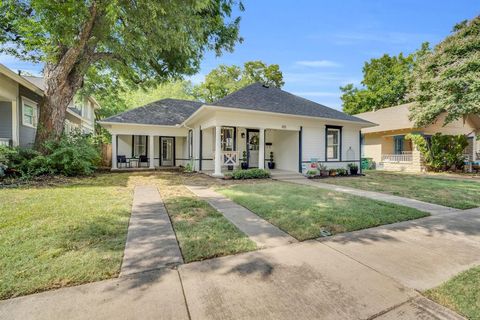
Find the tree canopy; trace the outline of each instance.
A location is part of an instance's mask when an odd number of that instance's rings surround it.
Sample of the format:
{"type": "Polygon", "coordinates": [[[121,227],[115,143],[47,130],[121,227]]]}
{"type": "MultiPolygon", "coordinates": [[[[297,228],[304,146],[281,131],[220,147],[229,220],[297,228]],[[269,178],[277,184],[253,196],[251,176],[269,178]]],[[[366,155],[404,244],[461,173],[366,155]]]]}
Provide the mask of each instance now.
{"type": "Polygon", "coordinates": [[[234,65],[229,66],[225,65],[221,65],[213,70],[205,77],[205,81],[193,88],[193,95],[198,99],[207,102],[212,102],[222,98],[229,94],[255,82],[261,82],[267,85],[281,88],[284,84],[282,72],[280,70],[279,65],[275,64],[268,65],[261,61],[249,61],[244,64],[243,69],[241,67],[234,65]]]}
{"type": "Polygon", "coordinates": [[[411,118],[419,126],[427,125],[435,121],[440,114],[446,112],[445,124],[461,118],[471,114],[480,114],[480,15],[470,21],[465,21],[455,26],[452,34],[436,46],[433,51],[420,58],[414,72],[415,83],[413,87],[412,96],[417,102],[413,107],[410,114],[411,118]]]}
{"type": "Polygon", "coordinates": [[[26,61],[43,62],[46,87],[44,98],[40,106],[39,127],[37,131],[37,144],[51,137],[58,138],[62,132],[66,108],[78,89],[92,81],[94,88],[116,87],[120,82],[129,87],[147,86],[196,73],[206,50],[212,50],[219,54],[225,50],[231,51],[239,40],[239,17],[232,17],[233,9],[238,5],[243,10],[242,4],[234,0],[197,0],[158,1],[152,0],[139,1],[119,0],[112,1],[92,0],[71,0],[61,1],[39,0],[2,0],[0,4],[0,51],[26,61]]]}

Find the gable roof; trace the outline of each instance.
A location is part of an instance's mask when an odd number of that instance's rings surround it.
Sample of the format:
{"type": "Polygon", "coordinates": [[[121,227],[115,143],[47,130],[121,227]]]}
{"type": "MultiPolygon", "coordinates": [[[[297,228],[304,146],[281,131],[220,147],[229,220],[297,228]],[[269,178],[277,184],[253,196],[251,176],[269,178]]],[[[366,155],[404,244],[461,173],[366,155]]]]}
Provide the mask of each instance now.
{"type": "Polygon", "coordinates": [[[346,114],[337,110],[292,94],[275,87],[266,86],[260,83],[255,83],[239,90],[209,105],[214,106],[234,108],[294,115],[307,116],[357,122],[368,123],[368,121],[352,116],[346,114]]]}
{"type": "Polygon", "coordinates": [[[103,123],[130,123],[137,124],[160,125],[172,126],[179,125],[199,108],[203,103],[201,102],[176,99],[163,99],[122,113],[102,120],[103,123]]]}
{"type": "Polygon", "coordinates": [[[357,114],[356,117],[378,124],[378,126],[367,128],[362,129],[362,133],[370,133],[415,128],[414,124],[409,118],[409,109],[415,103],[411,102],[413,103],[409,103],[387,108],[380,109],[376,111],[374,111],[357,114]]]}
{"type": "Polygon", "coordinates": [[[23,77],[23,76],[19,75],[8,68],[4,65],[0,63],[0,74],[2,74],[6,76],[12,80],[24,86],[30,90],[36,93],[36,94],[43,95],[43,89],[37,86],[23,77]]]}
{"type": "Polygon", "coordinates": [[[31,76],[21,75],[22,77],[33,84],[39,88],[43,91],[45,90],[45,84],[44,79],[43,77],[31,76]]]}

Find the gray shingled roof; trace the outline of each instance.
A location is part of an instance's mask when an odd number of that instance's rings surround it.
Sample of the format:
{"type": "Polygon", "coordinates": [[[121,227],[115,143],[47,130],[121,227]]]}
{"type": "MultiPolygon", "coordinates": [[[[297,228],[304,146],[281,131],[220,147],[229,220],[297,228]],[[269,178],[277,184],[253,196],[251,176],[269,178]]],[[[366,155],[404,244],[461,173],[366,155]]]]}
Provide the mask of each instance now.
{"type": "Polygon", "coordinates": [[[198,109],[203,104],[202,102],[174,99],[164,99],[130,110],[125,112],[102,120],[102,122],[130,123],[158,125],[169,125],[173,126],[181,123],[198,109]]]}
{"type": "Polygon", "coordinates": [[[298,96],[292,94],[275,87],[267,87],[260,83],[255,83],[239,90],[209,105],[236,108],[277,113],[306,116],[317,117],[341,120],[369,123],[368,121],[355,117],[298,96]]]}

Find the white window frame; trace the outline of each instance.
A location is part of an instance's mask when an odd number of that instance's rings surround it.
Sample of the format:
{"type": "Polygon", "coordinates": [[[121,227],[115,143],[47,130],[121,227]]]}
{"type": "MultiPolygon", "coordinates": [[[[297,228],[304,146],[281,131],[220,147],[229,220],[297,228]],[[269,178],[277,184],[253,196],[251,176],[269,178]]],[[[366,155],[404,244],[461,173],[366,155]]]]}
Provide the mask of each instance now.
{"type": "Polygon", "coordinates": [[[341,149],[340,151],[341,144],[341,140],[340,142],[341,136],[341,130],[337,128],[327,128],[327,136],[326,143],[327,141],[326,154],[327,152],[326,157],[327,161],[339,161],[340,159],[340,155],[341,149]],[[337,134],[337,143],[335,144],[329,144],[329,140],[328,138],[330,134],[330,132],[336,132],[337,134]],[[335,145],[337,148],[337,155],[336,153],[335,157],[329,157],[328,151],[331,146],[334,150],[335,145]]]}
{"type": "Polygon", "coordinates": [[[38,103],[37,103],[32,100],[22,96],[21,98],[22,100],[22,125],[25,126],[37,129],[38,119],[38,103]],[[32,109],[32,124],[25,122],[25,113],[26,107],[31,107],[32,109]]]}
{"type": "Polygon", "coordinates": [[[134,138],[134,150],[133,154],[135,158],[139,158],[142,155],[147,155],[147,136],[141,135],[134,135],[133,140],[134,138]],[[144,149],[142,150],[145,152],[140,152],[140,147],[144,149]],[[144,142],[145,143],[140,143],[140,142],[144,142]]]}

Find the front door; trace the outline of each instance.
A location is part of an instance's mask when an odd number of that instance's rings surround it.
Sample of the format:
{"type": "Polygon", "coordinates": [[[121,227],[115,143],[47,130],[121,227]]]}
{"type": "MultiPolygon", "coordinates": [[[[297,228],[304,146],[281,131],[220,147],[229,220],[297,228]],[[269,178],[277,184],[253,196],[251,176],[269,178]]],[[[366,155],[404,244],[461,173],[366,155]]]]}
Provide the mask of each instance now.
{"type": "Polygon", "coordinates": [[[161,137],[160,140],[160,166],[174,166],[174,138],[172,137],[161,137]]]}
{"type": "Polygon", "coordinates": [[[258,167],[259,161],[259,131],[257,130],[247,130],[247,150],[248,164],[249,168],[254,168],[258,167]]]}

